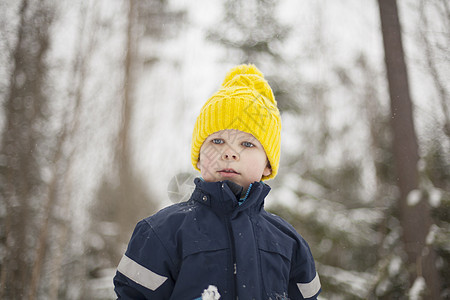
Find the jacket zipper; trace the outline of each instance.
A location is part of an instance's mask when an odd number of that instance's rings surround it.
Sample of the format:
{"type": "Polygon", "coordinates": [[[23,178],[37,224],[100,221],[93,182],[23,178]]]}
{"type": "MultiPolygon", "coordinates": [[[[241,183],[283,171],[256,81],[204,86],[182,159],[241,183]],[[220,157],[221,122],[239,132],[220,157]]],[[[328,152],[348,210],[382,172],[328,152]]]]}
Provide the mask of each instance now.
{"type": "Polygon", "coordinates": [[[231,226],[230,217],[231,216],[225,216],[225,219],[227,227],[231,250],[231,260],[232,264],[231,269],[233,273],[233,291],[232,295],[233,295],[232,299],[237,299],[237,271],[236,260],[235,245],[233,231],[231,226]]]}

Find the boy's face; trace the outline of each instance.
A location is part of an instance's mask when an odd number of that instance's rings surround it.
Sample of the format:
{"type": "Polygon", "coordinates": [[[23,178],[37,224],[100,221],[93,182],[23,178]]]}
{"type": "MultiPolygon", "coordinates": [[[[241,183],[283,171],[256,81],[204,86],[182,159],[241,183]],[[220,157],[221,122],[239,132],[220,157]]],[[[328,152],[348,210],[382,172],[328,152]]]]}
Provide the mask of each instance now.
{"type": "Polygon", "coordinates": [[[267,157],[263,147],[259,141],[251,134],[237,130],[231,129],[227,129],[211,134],[204,142],[200,150],[200,159],[196,166],[201,170],[202,178],[208,182],[214,182],[226,180],[232,181],[242,186],[246,190],[251,183],[261,180],[262,176],[267,176],[271,174],[271,170],[269,166],[267,157]]]}

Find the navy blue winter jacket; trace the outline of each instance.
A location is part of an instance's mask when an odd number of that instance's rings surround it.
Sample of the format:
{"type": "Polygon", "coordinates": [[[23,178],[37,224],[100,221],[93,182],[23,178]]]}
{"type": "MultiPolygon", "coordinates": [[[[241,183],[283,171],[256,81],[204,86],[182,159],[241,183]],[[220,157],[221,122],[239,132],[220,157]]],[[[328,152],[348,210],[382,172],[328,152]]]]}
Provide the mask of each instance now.
{"type": "Polygon", "coordinates": [[[237,202],[243,188],[231,182],[205,182],[197,177],[195,181],[196,187],[189,201],[172,205],[145,219],[138,223],[131,238],[126,252],[119,264],[114,281],[116,293],[120,299],[199,299],[203,291],[210,285],[217,287],[221,300],[232,299],[315,299],[320,291],[320,283],[309,247],[302,237],[296,232],[294,228],[281,218],[265,211],[263,207],[264,199],[270,190],[269,186],[261,182],[254,183],[242,205],[237,202]]]}

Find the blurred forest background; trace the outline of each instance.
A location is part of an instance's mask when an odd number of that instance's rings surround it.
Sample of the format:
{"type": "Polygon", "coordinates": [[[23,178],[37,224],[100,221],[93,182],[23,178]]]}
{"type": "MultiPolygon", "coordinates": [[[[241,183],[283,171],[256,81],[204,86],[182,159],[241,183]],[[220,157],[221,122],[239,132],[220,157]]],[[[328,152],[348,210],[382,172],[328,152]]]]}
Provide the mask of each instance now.
{"type": "Polygon", "coordinates": [[[263,71],[274,90],[283,118],[281,167],[277,178],[268,182],[273,189],[266,203],[267,209],[287,219],[309,241],[323,285],[322,299],[450,299],[450,6],[446,0],[405,0],[397,2],[386,0],[303,1],[287,0],[212,1],[154,0],[144,1],[122,0],[61,1],[51,0],[0,0],[0,299],[114,299],[112,278],[135,224],[142,218],[175,201],[167,192],[188,192],[192,183],[179,181],[197,176],[190,164],[190,139],[194,121],[202,105],[218,87],[230,67],[243,62],[254,63],[263,71]]]}

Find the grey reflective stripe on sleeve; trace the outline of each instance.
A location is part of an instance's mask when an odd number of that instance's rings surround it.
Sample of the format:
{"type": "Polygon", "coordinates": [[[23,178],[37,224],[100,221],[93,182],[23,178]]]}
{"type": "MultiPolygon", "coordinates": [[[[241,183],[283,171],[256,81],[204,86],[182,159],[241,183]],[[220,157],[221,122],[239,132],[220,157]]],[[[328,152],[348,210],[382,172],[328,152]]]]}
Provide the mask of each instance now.
{"type": "Polygon", "coordinates": [[[149,289],[154,291],[159,287],[166,281],[167,277],[162,276],[144,267],[136,262],[125,255],[124,254],[117,268],[118,271],[132,280],[141,285],[149,289]]]}
{"type": "Polygon", "coordinates": [[[297,283],[297,285],[301,293],[304,298],[309,298],[317,294],[319,291],[321,287],[320,280],[318,275],[316,271],[316,275],[312,281],[308,283],[297,283]]]}

